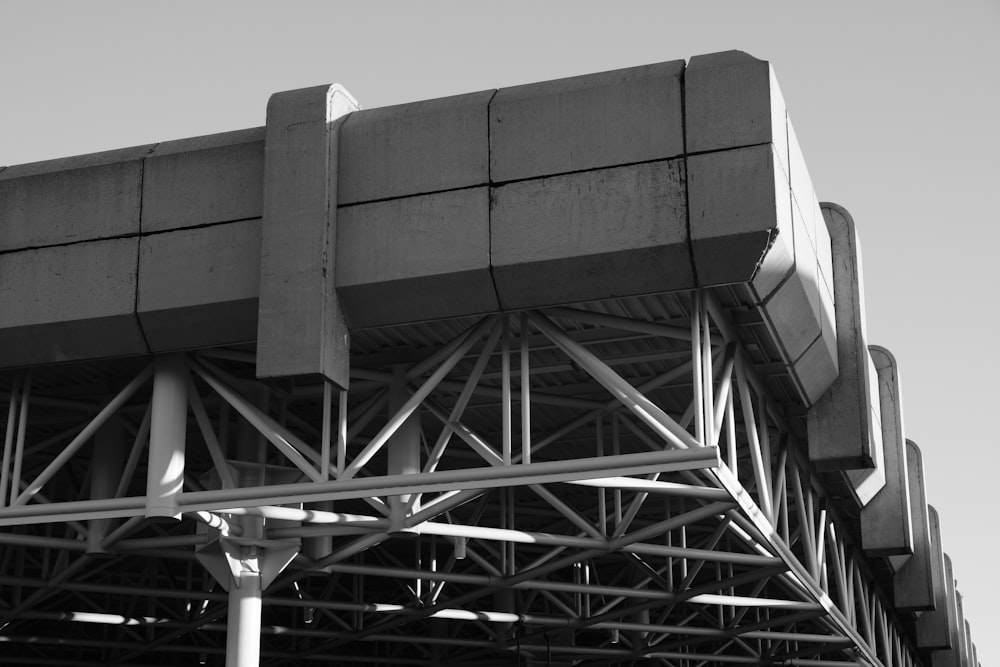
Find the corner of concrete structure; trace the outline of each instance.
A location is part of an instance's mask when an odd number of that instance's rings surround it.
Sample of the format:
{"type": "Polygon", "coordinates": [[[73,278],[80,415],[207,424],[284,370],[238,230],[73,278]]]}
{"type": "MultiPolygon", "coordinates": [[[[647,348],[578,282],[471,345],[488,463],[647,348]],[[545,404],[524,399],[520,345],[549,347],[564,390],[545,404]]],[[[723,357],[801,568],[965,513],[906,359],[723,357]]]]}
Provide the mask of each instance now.
{"type": "Polygon", "coordinates": [[[727,51],[696,56],[689,59],[684,75],[686,151],[690,154],[767,143],[774,143],[783,164],[788,158],[785,103],[770,63],[753,57],[743,51],[727,51]]]}
{"type": "Polygon", "coordinates": [[[335,291],[335,275],[337,134],[344,115],[358,109],[357,101],[339,85],[333,84],[277,93],[268,100],[265,143],[257,361],[258,378],[319,374],[343,389],[347,387],[349,374],[349,334],[335,291]]]}

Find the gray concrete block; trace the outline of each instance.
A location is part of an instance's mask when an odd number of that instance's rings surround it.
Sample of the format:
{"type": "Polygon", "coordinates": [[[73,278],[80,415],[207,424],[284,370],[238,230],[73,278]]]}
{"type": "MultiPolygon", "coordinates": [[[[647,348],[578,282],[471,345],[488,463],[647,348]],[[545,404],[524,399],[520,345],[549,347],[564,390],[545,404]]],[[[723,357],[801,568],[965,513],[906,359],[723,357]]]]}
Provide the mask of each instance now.
{"type": "Polygon", "coordinates": [[[354,112],[341,125],[339,137],[338,204],[342,205],[486,184],[489,179],[489,155],[488,104],[496,91],[488,90],[469,94],[354,112]]]}
{"type": "Polygon", "coordinates": [[[256,340],[258,297],[260,277],[260,219],[142,236],[140,241],[137,313],[151,351],[158,352],[252,341],[256,340]]]}
{"type": "Polygon", "coordinates": [[[0,250],[4,251],[112,237],[138,233],[139,229],[142,159],[153,146],[149,145],[8,167],[0,176],[0,250]]]}
{"type": "Polygon", "coordinates": [[[56,247],[0,254],[0,367],[12,367],[113,356],[144,354],[147,350],[133,312],[136,296],[137,238],[87,242],[56,247]]]}
{"type": "Polygon", "coordinates": [[[933,610],[924,612],[917,618],[915,629],[917,646],[922,649],[941,649],[950,647],[951,625],[949,602],[948,583],[951,579],[950,564],[943,552],[940,533],[940,523],[938,513],[933,506],[927,505],[928,521],[928,534],[930,539],[931,573],[934,602],[933,610]]]}
{"type": "Polygon", "coordinates": [[[491,238],[493,273],[501,306],[510,309],[570,303],[578,301],[693,288],[694,282],[689,256],[684,191],[683,160],[671,160],[518,182],[494,188],[491,218],[491,238]]]}
{"type": "Polygon", "coordinates": [[[357,108],[357,102],[340,86],[330,85],[272,94],[268,104],[265,144],[264,193],[261,244],[261,267],[258,320],[257,372],[259,378],[319,374],[343,389],[348,386],[349,336],[335,291],[337,151],[338,119],[357,108]]]}
{"type": "Polygon", "coordinates": [[[774,143],[780,161],[784,163],[787,155],[786,112],[785,103],[772,68],[769,63],[739,51],[729,51],[692,57],[689,61],[684,77],[687,153],[694,153],[727,149],[758,144],[774,143]]]}
{"type": "Polygon", "coordinates": [[[933,609],[935,605],[932,568],[933,564],[933,552],[930,535],[929,518],[921,455],[919,448],[912,440],[906,440],[906,454],[907,474],[910,490],[910,509],[913,531],[913,555],[897,565],[896,572],[893,578],[894,601],[896,609],[903,611],[921,611],[933,609]]]}
{"type": "Polygon", "coordinates": [[[344,207],[338,211],[337,234],[337,288],[346,319],[351,329],[496,311],[499,307],[490,272],[489,187],[473,188],[344,207]]]}
{"type": "MultiPolygon", "coordinates": [[[[790,199],[787,180],[769,144],[687,157],[688,193],[692,249],[699,286],[706,286],[751,281],[766,264],[774,239],[784,233],[788,240],[792,228],[790,199]]],[[[776,257],[773,268],[766,271],[780,274],[787,263],[776,257]]]]}
{"type": "Polygon", "coordinates": [[[874,374],[870,375],[865,323],[860,251],[853,221],[847,211],[834,204],[823,204],[824,220],[832,240],[834,264],[833,272],[837,349],[839,376],[826,393],[810,408],[808,413],[809,457],[822,470],[873,468],[877,458],[875,449],[881,429],[873,429],[873,420],[878,420],[877,400],[872,409],[873,396],[877,399],[877,393],[871,390],[874,374]]]}
{"type": "Polygon", "coordinates": [[[144,161],[142,212],[141,226],[143,232],[157,231],[261,217],[264,150],[264,127],[237,131],[160,143],[144,161]]]}
{"type": "Polygon", "coordinates": [[[681,82],[684,69],[683,60],[656,64],[500,89],[490,105],[491,180],[495,183],[674,157],[684,153],[681,82]]]}
{"type": "Polygon", "coordinates": [[[861,531],[863,548],[868,555],[883,556],[913,554],[914,544],[906,447],[903,426],[901,384],[896,360],[889,351],[882,347],[873,345],[868,348],[877,373],[885,474],[884,487],[861,509],[861,531]]]}

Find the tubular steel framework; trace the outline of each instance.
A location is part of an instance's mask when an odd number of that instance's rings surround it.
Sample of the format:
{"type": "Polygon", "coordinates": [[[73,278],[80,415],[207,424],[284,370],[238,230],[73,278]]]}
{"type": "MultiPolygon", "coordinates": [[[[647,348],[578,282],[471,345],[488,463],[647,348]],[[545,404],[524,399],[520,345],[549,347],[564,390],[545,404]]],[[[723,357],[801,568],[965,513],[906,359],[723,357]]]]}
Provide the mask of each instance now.
{"type": "Polygon", "coordinates": [[[822,667],[924,664],[887,599],[830,487],[806,459],[804,418],[762,325],[738,288],[721,288],[353,332],[349,392],[310,377],[257,381],[252,346],[38,368],[4,374],[6,419],[0,499],[0,663],[63,665],[232,664],[237,651],[251,664],[292,664],[667,665],[780,664],[822,667]]]}

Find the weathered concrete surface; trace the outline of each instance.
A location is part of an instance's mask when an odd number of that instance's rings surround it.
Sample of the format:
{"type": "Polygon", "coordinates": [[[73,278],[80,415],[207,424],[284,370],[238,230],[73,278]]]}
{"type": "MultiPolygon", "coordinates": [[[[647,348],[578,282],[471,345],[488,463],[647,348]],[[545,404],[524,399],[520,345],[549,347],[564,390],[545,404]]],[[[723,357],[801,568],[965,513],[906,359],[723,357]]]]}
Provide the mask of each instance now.
{"type": "Polygon", "coordinates": [[[336,275],[338,291],[350,328],[359,328],[426,319],[435,319],[495,311],[499,308],[490,273],[489,189],[485,186],[343,207],[338,210],[336,275]]]}
{"type": "Polygon", "coordinates": [[[135,314],[138,238],[128,238],[87,242],[55,247],[7,253],[0,256],[0,367],[14,367],[81,359],[143,354],[146,348],[135,314]]]}
{"type": "MultiPolygon", "coordinates": [[[[768,144],[687,157],[688,197],[690,210],[692,251],[699,284],[703,286],[751,281],[765,260],[773,237],[781,235],[782,229],[791,238],[790,200],[787,179],[777,162],[775,149],[768,144]]],[[[774,283],[780,282],[776,275],[791,268],[783,265],[767,272],[775,274],[774,283]]]]}
{"type": "Polygon", "coordinates": [[[144,233],[261,217],[264,155],[264,128],[250,129],[159,143],[145,159],[143,166],[141,228],[144,233]]]}
{"type": "Polygon", "coordinates": [[[347,388],[349,336],[335,289],[336,189],[337,119],[358,108],[357,102],[340,86],[330,85],[273,94],[268,104],[265,158],[264,203],[260,262],[261,267],[256,368],[259,378],[319,373],[341,388],[347,388]]]}
{"type": "Polygon", "coordinates": [[[140,241],[137,314],[151,352],[157,352],[253,341],[257,339],[257,320],[260,265],[255,259],[260,257],[261,221],[258,219],[143,236],[140,241]]]}
{"type": "MultiPolygon", "coordinates": [[[[902,413],[901,385],[897,363],[891,353],[884,348],[872,345],[869,350],[877,375],[882,433],[884,472],[882,487],[861,510],[861,523],[862,545],[867,554],[884,556],[913,554],[914,546],[909,481],[902,413]]],[[[857,484],[865,472],[849,471],[848,476],[857,484]]]]}
{"type": "Polygon", "coordinates": [[[860,251],[853,220],[848,212],[835,204],[825,203],[821,209],[832,240],[834,261],[834,293],[836,308],[837,354],[839,362],[839,375],[826,392],[808,411],[809,456],[818,468],[825,470],[871,468],[877,465],[881,429],[877,427],[878,417],[877,392],[872,390],[875,374],[871,371],[866,336],[860,251]]]}
{"type": "Polygon", "coordinates": [[[147,145],[124,149],[9,167],[0,174],[0,252],[5,251],[135,234],[139,232],[142,159],[154,146],[147,145]]]}
{"type": "Polygon", "coordinates": [[[689,259],[683,187],[683,161],[672,160],[516,182],[494,189],[491,217],[491,241],[493,272],[501,308],[512,309],[561,304],[590,299],[597,293],[604,298],[694,287],[694,281],[689,259]]]}
{"type": "Polygon", "coordinates": [[[929,511],[927,506],[921,452],[913,441],[906,439],[906,452],[907,476],[910,487],[910,503],[913,532],[913,555],[900,563],[896,560],[896,573],[893,578],[894,600],[896,609],[910,611],[920,611],[933,609],[935,604],[933,566],[935,556],[931,540],[929,511]]]}
{"type": "Polygon", "coordinates": [[[682,95],[683,60],[650,65],[505,88],[498,91],[490,106],[490,179],[495,183],[676,157],[684,154],[682,95]]]}
{"type": "Polygon", "coordinates": [[[740,51],[728,51],[691,57],[684,76],[686,128],[686,149],[689,154],[763,144],[774,144],[777,155],[784,161],[787,154],[786,110],[784,100],[770,64],[740,51]]]}
{"type": "Polygon", "coordinates": [[[355,112],[345,119],[339,130],[339,143],[337,204],[343,205],[487,184],[489,180],[489,161],[490,141],[488,123],[488,109],[495,90],[481,92],[355,112]]]}

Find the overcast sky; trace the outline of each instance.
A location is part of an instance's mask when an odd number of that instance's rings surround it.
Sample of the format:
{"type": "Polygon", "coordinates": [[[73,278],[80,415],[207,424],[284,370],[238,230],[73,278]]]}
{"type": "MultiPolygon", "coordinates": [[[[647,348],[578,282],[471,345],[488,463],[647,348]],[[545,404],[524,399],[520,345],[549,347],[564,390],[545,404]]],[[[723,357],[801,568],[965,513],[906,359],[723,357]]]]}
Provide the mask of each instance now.
{"type": "Polygon", "coordinates": [[[996,273],[1000,255],[996,193],[1000,186],[1000,0],[784,2],[408,2],[74,2],[0,0],[0,166],[261,125],[272,92],[331,82],[343,84],[366,108],[738,49],[773,63],[820,200],[840,203],[854,215],[862,242],[869,341],[895,353],[903,382],[905,431],[923,450],[930,502],[940,510],[946,551],[951,554],[982,664],[1000,664],[1000,647],[993,629],[1000,590],[993,549],[999,546],[994,528],[1000,443],[995,424],[1000,408],[996,335],[996,273]]]}

